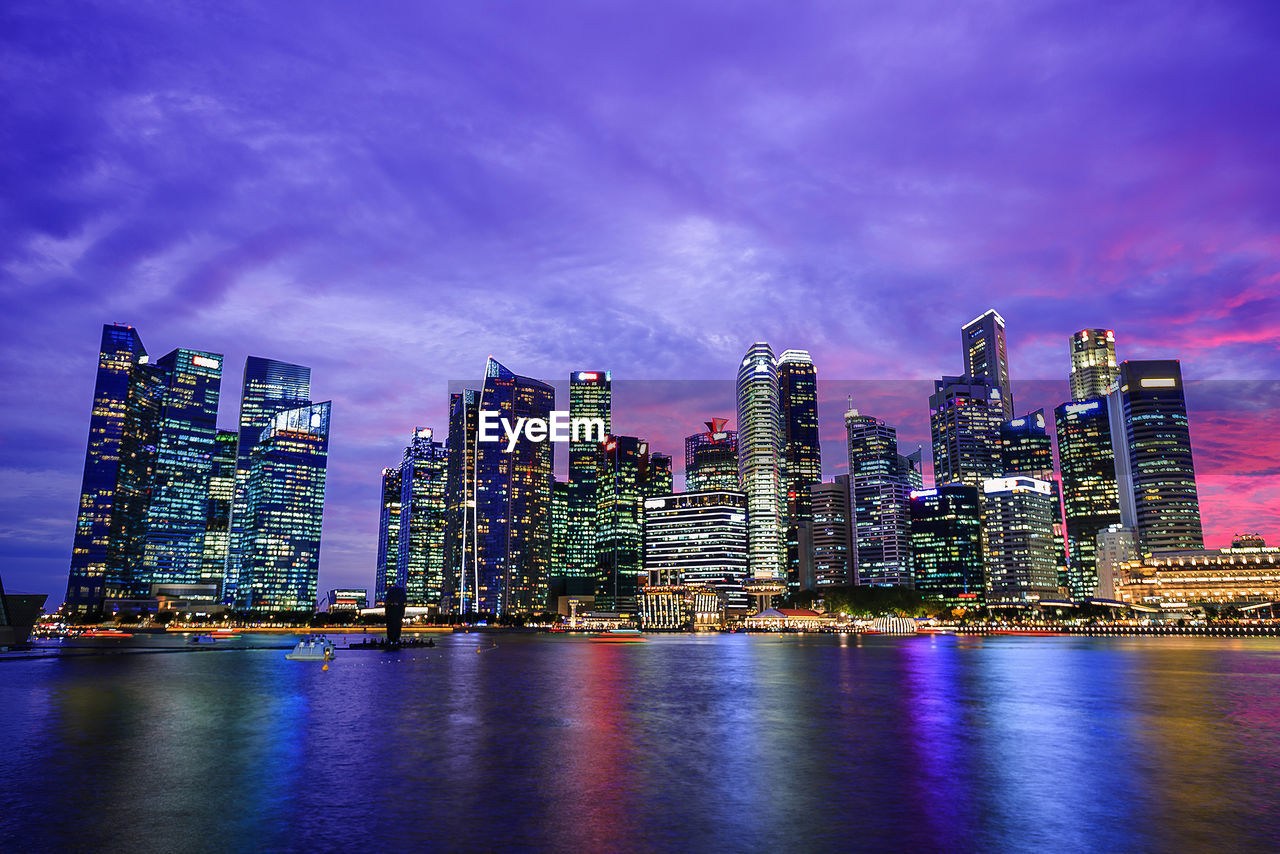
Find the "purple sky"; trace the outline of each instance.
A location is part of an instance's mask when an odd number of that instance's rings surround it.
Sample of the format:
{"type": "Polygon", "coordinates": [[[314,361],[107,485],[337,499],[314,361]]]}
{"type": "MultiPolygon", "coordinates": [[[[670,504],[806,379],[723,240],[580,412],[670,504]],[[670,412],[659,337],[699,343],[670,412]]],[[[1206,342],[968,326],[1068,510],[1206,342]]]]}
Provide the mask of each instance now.
{"type": "MultiPolygon", "coordinates": [[[[234,424],[242,359],[250,353],[312,365],[315,398],[335,400],[320,587],[373,584],[379,467],[394,462],[416,423],[446,431],[446,383],[479,376],[490,352],[517,372],[561,382],[572,369],[608,368],[621,380],[729,380],[752,340],[811,350],[823,380],[925,380],[961,370],[958,326],[993,306],[1007,319],[1014,380],[1065,378],[1067,335],[1087,325],[1116,329],[1121,358],[1180,357],[1187,379],[1247,381],[1280,378],[1280,6],[1272,2],[984,3],[585,3],[6,3],[1,6],[0,288],[7,324],[0,346],[0,568],[8,588],[63,594],[102,322],[133,323],[153,354],[186,345],[227,355],[221,423],[234,424]]],[[[1193,399],[1193,430],[1210,546],[1250,528],[1280,540],[1277,384],[1209,383],[1193,399]]],[[[652,385],[614,423],[680,457],[678,439],[711,415],[733,416],[730,384],[652,385]]],[[[860,407],[897,423],[912,446],[925,438],[928,388],[830,384],[822,396],[828,475],[841,470],[838,415],[851,388],[860,407]]]]}

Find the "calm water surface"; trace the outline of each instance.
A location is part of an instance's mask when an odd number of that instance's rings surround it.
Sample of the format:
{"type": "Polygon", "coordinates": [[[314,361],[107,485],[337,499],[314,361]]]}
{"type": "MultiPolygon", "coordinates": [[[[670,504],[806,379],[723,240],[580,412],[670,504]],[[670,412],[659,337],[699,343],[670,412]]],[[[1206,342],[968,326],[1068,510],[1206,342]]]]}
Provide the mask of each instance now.
{"type": "Polygon", "coordinates": [[[101,656],[0,663],[0,850],[342,850],[783,851],[915,850],[1012,851],[1275,850],[1280,842],[1280,643],[1274,639],[842,638],[835,636],[659,636],[632,646],[562,636],[462,635],[438,637],[438,648],[389,653],[342,651],[330,667],[286,661],[281,649],[101,656]]]}

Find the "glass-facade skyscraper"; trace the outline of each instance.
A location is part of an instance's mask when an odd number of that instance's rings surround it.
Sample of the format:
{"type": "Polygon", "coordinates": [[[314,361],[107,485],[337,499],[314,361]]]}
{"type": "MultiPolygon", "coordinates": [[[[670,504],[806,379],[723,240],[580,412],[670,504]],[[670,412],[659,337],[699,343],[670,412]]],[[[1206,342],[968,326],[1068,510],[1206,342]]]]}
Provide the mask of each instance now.
{"type": "Polygon", "coordinates": [[[473,388],[450,394],[449,427],[447,442],[445,581],[447,608],[452,613],[476,612],[475,592],[478,575],[476,567],[477,546],[476,539],[476,453],[480,391],[473,388]]]}
{"type": "Polygon", "coordinates": [[[1049,482],[1026,476],[991,478],[984,483],[981,499],[983,551],[986,598],[987,604],[1023,604],[1056,598],[1058,591],[1058,564],[1053,527],[1055,504],[1052,487],[1049,482]]]}
{"type": "Polygon", "coordinates": [[[223,591],[223,602],[245,601],[238,593],[239,578],[247,544],[245,538],[246,526],[241,522],[247,518],[247,487],[253,449],[274,414],[308,404],[310,400],[310,367],[254,356],[246,358],[241,389],[235,496],[232,507],[230,546],[223,591]]]}
{"type": "Polygon", "coordinates": [[[239,588],[240,604],[254,610],[310,611],[316,604],[331,406],[330,401],[305,405],[273,414],[256,440],[250,462],[245,525],[248,547],[239,588]]]}
{"type": "Polygon", "coordinates": [[[1204,548],[1181,367],[1176,360],[1124,361],[1119,367],[1117,384],[1108,401],[1122,524],[1137,531],[1138,546],[1144,552],[1172,551],[1204,548]]]}
{"type": "Polygon", "coordinates": [[[1095,397],[1081,401],[1061,404],[1055,410],[1058,444],[1059,467],[1061,473],[1069,556],[1067,585],[1075,599],[1094,597],[1098,584],[1096,543],[1099,532],[1120,524],[1121,520],[1107,397],[1095,397]]]}
{"type": "Polygon", "coordinates": [[[238,436],[237,431],[219,430],[215,438],[215,454],[212,461],[206,505],[206,526],[204,540],[202,583],[222,583],[229,548],[231,507],[234,493],[238,436]]]}
{"type": "MultiPolygon", "coordinates": [[[[578,577],[592,577],[597,565],[595,546],[596,482],[600,438],[574,439],[572,435],[569,448],[567,565],[556,569],[557,574],[578,577]]],[[[569,391],[569,413],[571,419],[600,419],[604,424],[603,435],[612,435],[612,398],[611,375],[609,371],[577,371],[570,374],[569,391]]]]}
{"type": "Polygon", "coordinates": [[[777,365],[784,451],[784,482],[787,512],[786,544],[788,585],[793,591],[802,586],[802,578],[812,575],[809,550],[812,522],[809,486],[821,481],[821,458],[818,424],[816,370],[808,351],[789,349],[780,354],[777,365]],[[802,538],[806,545],[801,547],[802,538]]]}
{"type": "Polygon", "coordinates": [[[98,613],[106,594],[105,589],[112,532],[118,528],[116,496],[121,444],[124,431],[133,368],[146,358],[147,353],[136,330],[129,325],[103,325],[80,497],[65,601],[67,610],[73,613],[98,613]]]}
{"type": "Polygon", "coordinates": [[[737,490],[706,490],[646,498],[644,505],[644,569],[651,583],[663,585],[682,585],[692,589],[713,588],[732,608],[745,608],[748,600],[742,586],[748,575],[748,544],[745,496],[737,490]]]}
{"type": "Polygon", "coordinates": [[[924,598],[941,601],[951,608],[971,608],[982,605],[984,598],[984,567],[979,490],[971,486],[953,483],[939,485],[933,489],[913,491],[910,496],[911,538],[915,587],[924,598]]]}
{"type": "Polygon", "coordinates": [[[726,418],[713,418],[705,423],[708,431],[687,436],[685,440],[685,483],[687,492],[714,490],[735,492],[739,490],[737,431],[725,430],[726,418]]]}
{"type": "Polygon", "coordinates": [[[1084,329],[1071,336],[1069,341],[1071,358],[1070,381],[1072,398],[1075,402],[1106,396],[1118,373],[1114,331],[1105,329],[1084,329]]]}
{"type": "Polygon", "coordinates": [[[786,511],[784,457],[784,431],[782,421],[777,365],[772,349],[767,343],[757,342],[748,349],[740,365],[737,380],[738,462],[740,488],[747,496],[749,553],[752,577],[764,580],[786,580],[786,511]]]}
{"type": "Polygon", "coordinates": [[[910,519],[908,501],[911,488],[907,472],[903,470],[898,451],[896,430],[880,420],[851,409],[845,415],[849,465],[851,514],[853,519],[856,576],[857,584],[879,586],[908,586],[912,585],[910,519]]]}
{"type": "Polygon", "coordinates": [[[400,517],[402,494],[401,467],[383,468],[381,475],[381,492],[379,522],[379,538],[375,582],[375,607],[383,607],[386,603],[386,593],[388,586],[395,586],[397,582],[399,547],[400,517]]]}
{"type": "Polygon", "coordinates": [[[854,534],[850,504],[850,476],[840,475],[831,483],[814,483],[809,486],[813,519],[811,538],[813,587],[817,589],[834,586],[851,586],[855,579],[855,555],[854,534]]]}
{"type": "Polygon", "coordinates": [[[665,455],[651,454],[647,442],[632,436],[609,436],[599,449],[596,528],[597,564],[595,604],[598,610],[634,613],[643,573],[644,499],[671,493],[670,460],[665,455]]]}
{"type": "Polygon", "coordinates": [[[965,361],[965,376],[975,379],[987,381],[1001,391],[1002,420],[1007,421],[1013,418],[1013,401],[1009,371],[1004,320],[995,310],[990,310],[963,326],[961,331],[962,345],[965,361]]]}
{"type": "Polygon", "coordinates": [[[983,481],[1000,473],[1000,451],[999,428],[1006,419],[1003,414],[1006,408],[1001,389],[985,379],[947,376],[935,382],[935,389],[930,398],[930,419],[935,483],[961,482],[978,488],[983,481]]]}
{"type": "Polygon", "coordinates": [[[444,547],[446,524],[445,490],[447,474],[447,450],[443,444],[434,440],[431,428],[416,428],[404,453],[400,468],[401,488],[399,530],[397,540],[396,583],[405,589],[407,604],[411,606],[440,605],[444,587],[444,547]]]}

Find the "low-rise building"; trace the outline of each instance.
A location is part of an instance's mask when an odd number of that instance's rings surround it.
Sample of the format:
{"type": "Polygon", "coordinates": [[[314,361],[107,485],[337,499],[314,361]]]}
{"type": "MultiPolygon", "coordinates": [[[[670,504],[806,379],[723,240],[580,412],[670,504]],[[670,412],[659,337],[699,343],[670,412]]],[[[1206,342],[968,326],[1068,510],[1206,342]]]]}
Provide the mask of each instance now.
{"type": "Polygon", "coordinates": [[[1160,552],[1120,564],[1117,582],[1117,598],[1127,604],[1163,607],[1180,605],[1245,606],[1280,601],[1280,548],[1252,545],[1215,550],[1195,550],[1160,552]]]}

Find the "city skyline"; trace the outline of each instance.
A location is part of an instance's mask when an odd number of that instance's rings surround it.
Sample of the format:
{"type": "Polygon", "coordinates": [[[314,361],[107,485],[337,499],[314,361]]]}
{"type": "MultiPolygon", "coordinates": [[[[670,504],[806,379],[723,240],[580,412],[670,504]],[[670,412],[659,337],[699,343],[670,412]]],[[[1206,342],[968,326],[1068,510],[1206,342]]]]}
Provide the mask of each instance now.
{"type": "MultiPolygon", "coordinates": [[[[221,353],[232,367],[255,355],[312,367],[315,398],[335,401],[320,587],[373,587],[379,470],[397,460],[414,425],[446,433],[450,382],[477,381],[489,352],[521,373],[557,385],[570,370],[613,370],[618,431],[680,458],[681,441],[709,417],[732,417],[732,367],[753,340],[807,349],[818,368],[824,480],[840,472],[841,413],[861,378],[903,379],[908,385],[854,406],[896,427],[904,450],[928,443],[917,384],[958,373],[956,330],[991,307],[1006,320],[1009,366],[1018,414],[1069,401],[1067,337],[1083,329],[1115,329],[1119,359],[1179,359],[1189,384],[1191,428],[1207,545],[1225,545],[1239,528],[1280,539],[1280,487],[1275,482],[1280,327],[1277,180],[1271,156],[1280,100],[1267,5],[1095,8],[1086,27],[1070,12],[993,5],[980,22],[959,10],[933,10],[923,30],[890,9],[834,20],[802,10],[661,9],[669,37],[629,26],[616,31],[562,10],[496,15],[486,8],[373,9],[353,23],[246,6],[219,18],[194,9],[8,7],[5,14],[16,145],[8,171],[2,290],[11,330],[0,345],[0,375],[14,405],[0,414],[0,555],[9,587],[61,594],[70,550],[101,323],[130,322],[160,346],[221,353]],[[891,75],[867,71],[867,51],[901,59],[891,75]],[[1063,386],[1043,401],[1021,389],[1031,379],[1063,386]],[[1223,397],[1203,382],[1235,381],[1231,408],[1223,397]],[[696,400],[688,379],[721,384],[696,400]]],[[[224,405],[217,427],[238,427],[224,405]]]]}

